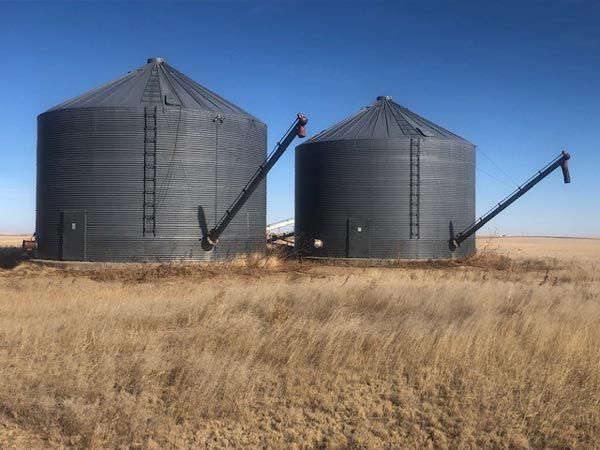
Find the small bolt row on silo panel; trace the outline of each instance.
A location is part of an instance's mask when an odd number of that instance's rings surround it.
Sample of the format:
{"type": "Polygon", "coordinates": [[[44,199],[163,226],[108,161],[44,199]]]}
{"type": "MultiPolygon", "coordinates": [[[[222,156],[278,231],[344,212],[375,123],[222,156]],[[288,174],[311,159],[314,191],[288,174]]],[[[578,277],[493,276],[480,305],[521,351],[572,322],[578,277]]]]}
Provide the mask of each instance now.
{"type": "Polygon", "coordinates": [[[52,108],[38,117],[36,234],[39,256],[46,259],[104,261],[143,261],[223,259],[240,253],[265,251],[266,194],[264,182],[240,212],[222,237],[220,246],[210,253],[202,250],[199,239],[212,227],[266,156],[266,125],[248,113],[193,81],[159,58],[153,58],[145,65],[112,82],[52,108]]]}
{"type": "Polygon", "coordinates": [[[348,118],[315,136],[296,148],[295,229],[296,248],[301,254],[326,257],[375,258],[446,258],[473,254],[475,247],[475,237],[469,238],[454,254],[447,247],[451,229],[461,230],[473,222],[475,217],[475,145],[404,108],[385,96],[348,118]]]}

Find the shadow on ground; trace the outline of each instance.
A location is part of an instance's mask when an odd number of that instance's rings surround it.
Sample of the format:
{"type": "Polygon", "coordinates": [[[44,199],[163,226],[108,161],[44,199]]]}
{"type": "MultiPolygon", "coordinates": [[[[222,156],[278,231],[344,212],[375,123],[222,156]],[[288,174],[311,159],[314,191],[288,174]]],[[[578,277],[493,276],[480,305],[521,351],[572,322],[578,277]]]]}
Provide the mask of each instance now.
{"type": "Polygon", "coordinates": [[[26,260],[27,258],[23,253],[21,248],[17,247],[0,247],[0,269],[11,269],[17,266],[22,262],[26,260]]]}

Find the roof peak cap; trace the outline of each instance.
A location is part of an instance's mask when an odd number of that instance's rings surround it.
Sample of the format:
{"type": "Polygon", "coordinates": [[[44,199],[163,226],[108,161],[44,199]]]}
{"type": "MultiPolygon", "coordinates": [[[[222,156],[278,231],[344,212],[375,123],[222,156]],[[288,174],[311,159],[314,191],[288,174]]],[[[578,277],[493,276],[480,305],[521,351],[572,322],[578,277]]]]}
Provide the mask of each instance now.
{"type": "Polygon", "coordinates": [[[377,96],[376,101],[390,101],[392,100],[392,96],[385,95],[383,96],[377,96]]]}
{"type": "Polygon", "coordinates": [[[152,57],[147,59],[147,64],[155,64],[153,63],[159,64],[164,63],[166,62],[164,58],[160,57],[152,57]]]}

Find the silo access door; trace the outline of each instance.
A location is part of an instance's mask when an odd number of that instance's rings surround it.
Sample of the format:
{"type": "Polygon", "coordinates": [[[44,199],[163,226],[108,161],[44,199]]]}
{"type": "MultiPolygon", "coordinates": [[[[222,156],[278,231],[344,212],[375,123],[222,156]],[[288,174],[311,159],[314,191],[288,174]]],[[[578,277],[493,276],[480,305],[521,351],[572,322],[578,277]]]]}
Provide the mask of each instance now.
{"type": "Polygon", "coordinates": [[[370,239],[369,220],[361,218],[348,218],[347,223],[347,257],[352,258],[366,258],[370,257],[370,239]]]}
{"type": "Polygon", "coordinates": [[[61,259],[64,261],[84,261],[86,258],[86,209],[70,209],[63,211],[62,218],[62,254],[61,259]]]}

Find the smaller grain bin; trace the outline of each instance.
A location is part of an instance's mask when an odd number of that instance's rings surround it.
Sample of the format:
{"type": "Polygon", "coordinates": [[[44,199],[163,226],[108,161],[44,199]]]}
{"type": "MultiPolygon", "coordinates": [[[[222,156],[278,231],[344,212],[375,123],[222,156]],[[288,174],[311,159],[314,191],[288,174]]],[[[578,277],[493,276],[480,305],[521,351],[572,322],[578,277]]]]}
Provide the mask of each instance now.
{"type": "Polygon", "coordinates": [[[475,237],[469,237],[456,252],[449,251],[448,240],[452,229],[461,231],[475,220],[475,145],[403,107],[387,96],[380,96],[374,103],[296,147],[295,232],[298,252],[312,256],[362,258],[445,258],[471,255],[475,249],[475,237]]]}

